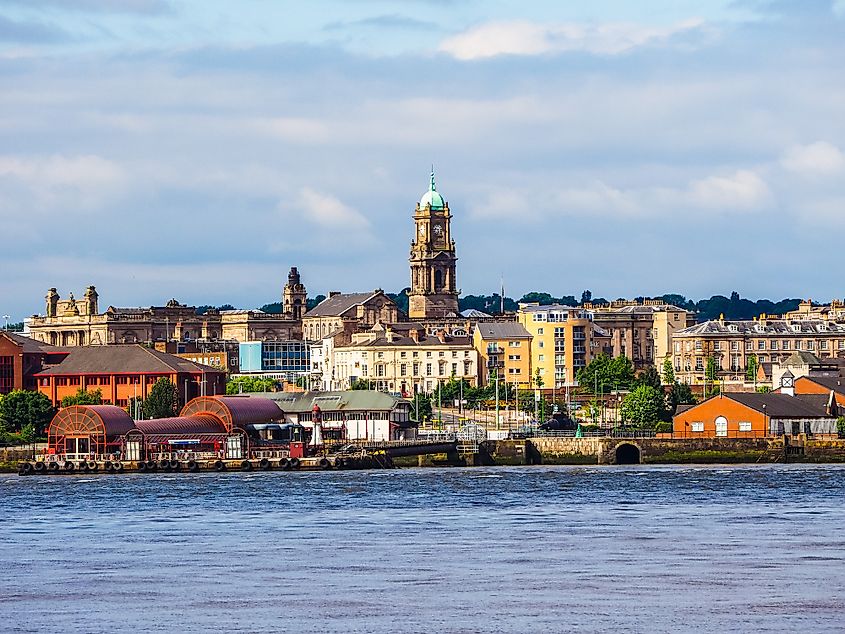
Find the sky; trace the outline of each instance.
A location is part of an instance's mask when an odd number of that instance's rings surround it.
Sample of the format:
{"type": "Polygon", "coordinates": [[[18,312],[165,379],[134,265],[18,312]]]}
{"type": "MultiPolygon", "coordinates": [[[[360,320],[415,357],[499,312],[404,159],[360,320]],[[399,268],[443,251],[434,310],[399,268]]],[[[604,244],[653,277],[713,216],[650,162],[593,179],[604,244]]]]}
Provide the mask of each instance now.
{"type": "Polygon", "coordinates": [[[839,250],[845,215],[845,0],[594,0],[590,2],[471,0],[313,0],[0,0],[0,312],[15,321],[43,310],[45,292],[55,286],[63,297],[96,284],[102,307],[163,305],[171,297],[185,303],[253,307],[279,300],[289,267],[297,265],[311,296],[330,291],[400,290],[409,284],[408,259],[414,204],[426,190],[433,163],[439,190],[450,203],[458,255],[458,283],[464,294],[497,293],[503,277],[509,297],[535,291],[578,296],[584,288],[609,299],[676,292],[695,299],[735,290],[747,298],[810,297],[818,301],[844,297],[839,250]]]}

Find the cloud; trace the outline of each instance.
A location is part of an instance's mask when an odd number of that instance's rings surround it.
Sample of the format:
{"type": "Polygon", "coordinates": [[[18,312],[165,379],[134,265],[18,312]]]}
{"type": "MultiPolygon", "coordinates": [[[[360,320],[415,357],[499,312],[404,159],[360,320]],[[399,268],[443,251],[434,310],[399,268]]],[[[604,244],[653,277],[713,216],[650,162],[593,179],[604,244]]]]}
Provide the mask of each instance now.
{"type": "Polygon", "coordinates": [[[587,185],[540,191],[528,188],[494,191],[479,205],[474,205],[471,210],[473,217],[481,219],[494,218],[522,221],[546,222],[557,217],[582,218],[602,217],[623,219],[658,218],[671,221],[681,214],[687,217],[716,214],[731,214],[737,212],[755,212],[765,210],[773,201],[772,191],[762,177],[752,170],[738,170],[726,175],[715,175],[690,181],[684,186],[617,187],[597,178],[587,185]]]}
{"type": "Polygon", "coordinates": [[[55,155],[47,157],[25,158],[14,156],[0,156],[0,194],[4,184],[24,189],[21,199],[34,206],[29,211],[35,211],[61,208],[64,214],[81,209],[94,209],[124,189],[127,183],[127,175],[119,165],[102,157],[93,155],[72,156],[55,155]]]}
{"type": "Polygon", "coordinates": [[[21,44],[52,43],[66,41],[70,39],[66,32],[52,25],[33,21],[15,21],[0,15],[0,42],[8,42],[21,44]]]}
{"type": "Polygon", "coordinates": [[[530,56],[578,51],[601,55],[618,55],[639,47],[664,42],[677,35],[701,29],[705,25],[701,20],[693,19],[667,27],[650,27],[626,23],[606,23],[595,25],[574,23],[548,24],[526,21],[488,22],[446,39],[441,43],[439,50],[463,61],[489,58],[501,55],[530,56]]]}
{"type": "Polygon", "coordinates": [[[385,29],[421,30],[430,29],[439,30],[438,24],[432,22],[418,19],[398,14],[388,14],[347,21],[336,21],[325,25],[324,29],[328,31],[337,30],[341,30],[352,27],[359,27],[385,29]]]}
{"type": "Polygon", "coordinates": [[[302,189],[299,199],[300,208],[305,212],[305,219],[324,228],[335,230],[353,229],[360,230],[369,227],[369,222],[364,216],[335,197],[327,194],[321,193],[307,187],[302,189]]]}
{"type": "Polygon", "coordinates": [[[838,147],[826,142],[820,141],[807,145],[790,147],[783,155],[780,161],[785,170],[808,176],[820,176],[837,174],[845,170],[845,155],[838,147]]]}

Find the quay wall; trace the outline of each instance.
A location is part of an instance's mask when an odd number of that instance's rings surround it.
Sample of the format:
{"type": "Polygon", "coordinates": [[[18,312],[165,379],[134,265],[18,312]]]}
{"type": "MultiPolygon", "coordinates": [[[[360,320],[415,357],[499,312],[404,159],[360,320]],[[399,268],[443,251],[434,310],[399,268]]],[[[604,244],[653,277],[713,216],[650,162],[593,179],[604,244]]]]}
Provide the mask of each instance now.
{"type": "Polygon", "coordinates": [[[845,462],[845,439],[789,439],[785,443],[783,438],[712,438],[690,439],[652,438],[579,438],[546,437],[523,440],[491,441],[482,444],[491,464],[616,464],[620,446],[627,445],[635,447],[641,464],[765,463],[782,462],[845,462]]]}

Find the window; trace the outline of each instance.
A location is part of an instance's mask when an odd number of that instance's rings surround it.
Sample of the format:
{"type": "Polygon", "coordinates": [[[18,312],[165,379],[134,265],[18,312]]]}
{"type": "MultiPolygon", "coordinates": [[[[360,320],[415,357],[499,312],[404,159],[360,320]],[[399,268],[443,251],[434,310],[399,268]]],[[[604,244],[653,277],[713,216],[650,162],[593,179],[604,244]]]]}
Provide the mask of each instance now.
{"type": "Polygon", "coordinates": [[[419,368],[420,364],[418,363],[413,363],[413,373],[415,376],[419,374],[419,368]]]}
{"type": "Polygon", "coordinates": [[[734,351],[738,351],[739,349],[739,342],[737,341],[732,341],[731,344],[731,350],[734,351]]]}
{"type": "Polygon", "coordinates": [[[451,365],[452,369],[451,371],[453,375],[457,375],[458,371],[458,364],[456,363],[452,363],[451,365]]]}
{"type": "Polygon", "coordinates": [[[540,348],[544,348],[544,343],[543,341],[539,341],[538,343],[538,347],[540,348]]]}
{"type": "Polygon", "coordinates": [[[405,351],[401,351],[400,354],[400,358],[407,358],[407,352],[405,351]]]}
{"type": "Polygon", "coordinates": [[[378,352],[377,354],[377,358],[382,359],[384,358],[384,353],[382,352],[378,352]]]}
{"type": "Polygon", "coordinates": [[[691,431],[694,432],[703,432],[704,430],[704,423],[702,422],[692,422],[691,425],[691,431]]]}
{"type": "Polygon", "coordinates": [[[764,350],[766,349],[765,342],[764,340],[758,340],[757,345],[757,349],[760,350],[764,350]]]}
{"type": "Polygon", "coordinates": [[[750,421],[741,421],[738,423],[739,427],[739,431],[742,432],[750,432],[752,429],[752,425],[750,421]]]}
{"type": "Polygon", "coordinates": [[[544,328],[541,327],[537,329],[537,334],[539,335],[543,335],[544,333],[544,328]]]}
{"type": "Polygon", "coordinates": [[[400,376],[404,376],[403,377],[407,375],[407,365],[406,363],[402,363],[401,365],[400,363],[400,376]]]}
{"type": "MultiPolygon", "coordinates": [[[[521,355],[509,355],[508,358],[511,361],[518,361],[521,359],[521,355]]],[[[540,354],[541,360],[543,355],[541,355],[540,354]]]]}
{"type": "Polygon", "coordinates": [[[776,340],[772,340],[770,343],[770,346],[771,350],[778,350],[779,344],[780,343],[776,340]]]}
{"type": "Polygon", "coordinates": [[[521,347],[521,342],[519,341],[509,341],[508,344],[509,347],[521,347]]]}
{"type": "Polygon", "coordinates": [[[811,340],[807,340],[806,344],[807,346],[807,350],[813,350],[815,346],[815,342],[811,340]]]}
{"type": "Polygon", "coordinates": [[[440,357],[438,358],[443,358],[445,356],[445,352],[444,351],[440,351],[438,356],[440,357]]]}
{"type": "Polygon", "coordinates": [[[790,350],[791,345],[789,340],[786,340],[782,341],[782,350],[786,351],[789,350],[790,350]]]}
{"type": "Polygon", "coordinates": [[[721,349],[721,342],[719,341],[715,341],[713,344],[713,350],[716,351],[720,351],[721,349]]]}
{"type": "Polygon", "coordinates": [[[819,348],[822,350],[828,350],[828,341],[826,340],[819,342],[819,348]]]}
{"type": "Polygon", "coordinates": [[[753,351],[753,342],[751,341],[746,341],[746,351],[753,351]]]}
{"type": "Polygon", "coordinates": [[[702,351],[702,341],[700,340],[696,340],[695,343],[695,350],[698,352],[702,351]]]}
{"type": "Polygon", "coordinates": [[[544,362],[544,355],[542,354],[541,353],[538,357],[538,361],[540,362],[544,362]]]}
{"type": "Polygon", "coordinates": [[[419,353],[416,351],[415,350],[412,354],[413,358],[417,358],[419,357],[419,353]]]}
{"type": "Polygon", "coordinates": [[[518,368],[509,368],[508,371],[509,374],[520,374],[520,369],[518,368]]]}
{"type": "Polygon", "coordinates": [[[427,363],[426,366],[426,375],[431,376],[432,374],[432,365],[431,363],[427,363]]]}
{"type": "Polygon", "coordinates": [[[432,357],[432,353],[431,351],[427,351],[426,354],[426,358],[430,358],[432,357]]]}

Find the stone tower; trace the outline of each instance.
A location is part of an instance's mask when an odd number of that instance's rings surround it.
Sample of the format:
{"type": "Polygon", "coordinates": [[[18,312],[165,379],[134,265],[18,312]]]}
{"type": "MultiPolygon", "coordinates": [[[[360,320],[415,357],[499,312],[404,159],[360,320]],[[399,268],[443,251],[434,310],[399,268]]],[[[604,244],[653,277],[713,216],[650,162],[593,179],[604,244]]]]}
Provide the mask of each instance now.
{"type": "Polygon", "coordinates": [[[458,293],[456,281],[456,264],[455,243],[451,236],[451,216],[449,206],[440,193],[436,190],[434,169],[432,169],[429,189],[422,197],[416,207],[414,215],[415,229],[415,237],[411,244],[410,256],[411,288],[409,295],[409,319],[437,319],[452,314],[458,315],[458,293]]]}
{"type": "Polygon", "coordinates": [[[291,267],[288,277],[288,281],[283,290],[283,309],[285,314],[296,320],[301,320],[305,312],[306,308],[307,293],[305,287],[301,282],[300,275],[296,267],[291,267]]]}

